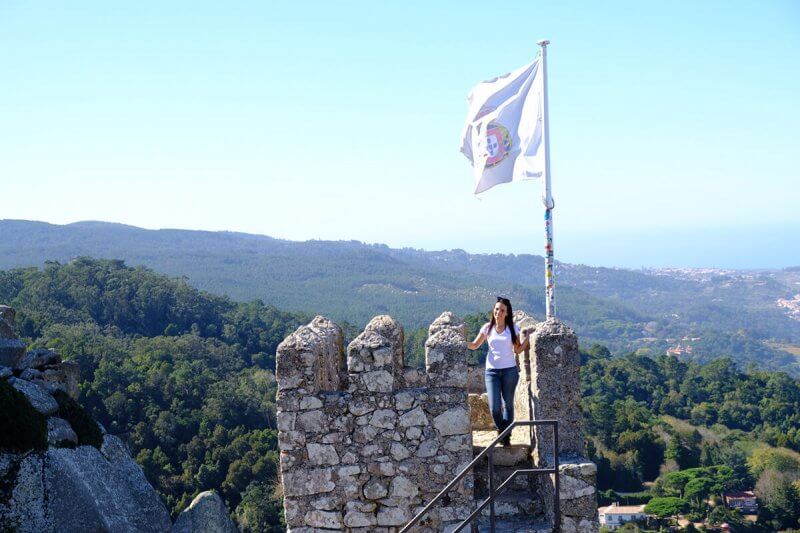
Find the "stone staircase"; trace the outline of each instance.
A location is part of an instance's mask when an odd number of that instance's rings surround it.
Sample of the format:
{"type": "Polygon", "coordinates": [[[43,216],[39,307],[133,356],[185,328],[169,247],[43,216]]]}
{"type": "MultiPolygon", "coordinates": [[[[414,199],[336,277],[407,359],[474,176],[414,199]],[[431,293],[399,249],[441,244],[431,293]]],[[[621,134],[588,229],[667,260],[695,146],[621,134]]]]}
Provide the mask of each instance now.
{"type": "MultiPolygon", "coordinates": [[[[495,499],[496,533],[543,533],[553,531],[544,516],[544,507],[535,489],[536,483],[535,477],[530,475],[516,477],[511,486],[495,499]]],[[[532,468],[530,430],[526,426],[513,429],[510,446],[494,446],[493,459],[495,477],[494,482],[496,488],[517,469],[532,468]]],[[[469,393],[469,400],[473,442],[473,457],[481,452],[496,438],[497,433],[490,415],[485,393],[469,393]]],[[[484,459],[474,467],[474,493],[476,506],[489,496],[488,460],[484,459]]],[[[488,505],[472,531],[481,533],[490,531],[488,505]]]]}

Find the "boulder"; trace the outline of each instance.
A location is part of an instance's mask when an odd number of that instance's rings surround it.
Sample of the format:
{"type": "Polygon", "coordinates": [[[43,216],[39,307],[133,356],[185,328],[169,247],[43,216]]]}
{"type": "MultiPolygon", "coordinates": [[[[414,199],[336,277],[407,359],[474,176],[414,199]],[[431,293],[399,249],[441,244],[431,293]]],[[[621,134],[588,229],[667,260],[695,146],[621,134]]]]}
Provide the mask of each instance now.
{"type": "Polygon", "coordinates": [[[58,405],[56,401],[47,390],[31,382],[16,378],[11,378],[9,381],[13,387],[25,395],[28,400],[35,409],[45,415],[50,416],[54,414],[58,411],[58,405]]]}
{"type": "Polygon", "coordinates": [[[20,378],[24,380],[29,381],[33,380],[41,376],[42,372],[33,368],[27,368],[21,373],[20,378]]]}
{"type": "Polygon", "coordinates": [[[79,381],[80,371],[78,363],[74,361],[65,361],[65,362],[48,367],[41,371],[30,369],[26,369],[21,377],[25,378],[26,374],[32,376],[31,381],[42,387],[52,394],[58,389],[66,393],[73,399],[77,401],[79,397],[79,381]]]}
{"type": "Polygon", "coordinates": [[[206,491],[197,495],[188,508],[181,513],[172,528],[172,533],[237,533],[237,529],[230,517],[223,501],[215,491],[206,491]]]}
{"type": "Polygon", "coordinates": [[[40,369],[46,365],[54,365],[62,362],[59,354],[47,348],[36,348],[38,349],[29,350],[18,362],[16,368],[19,369],[40,369]]]}
{"type": "Polygon", "coordinates": [[[8,498],[0,501],[0,524],[9,525],[11,529],[20,533],[74,533],[95,531],[168,533],[171,527],[169,514],[155,491],[146,480],[140,467],[124,452],[124,446],[107,435],[103,448],[108,448],[114,452],[105,454],[90,446],[81,446],[74,449],[52,448],[45,452],[28,454],[24,458],[0,454],[0,466],[4,461],[12,463],[6,470],[5,480],[9,482],[8,498]]]}
{"type": "Polygon", "coordinates": [[[3,474],[4,482],[10,484],[7,488],[6,497],[0,499],[0,526],[17,533],[48,533],[55,532],[54,516],[49,513],[46,503],[47,499],[43,474],[44,466],[44,453],[33,453],[25,456],[21,456],[9,454],[0,454],[0,470],[3,474]]]}
{"type": "Polygon", "coordinates": [[[68,422],[62,418],[52,417],[47,419],[48,437],[48,443],[52,446],[62,446],[66,444],[78,445],[78,437],[68,422]]]}
{"type": "Polygon", "coordinates": [[[5,366],[15,368],[19,360],[25,355],[26,345],[23,341],[15,338],[4,338],[0,335],[0,366],[5,366]]]}
{"type": "Polygon", "coordinates": [[[75,449],[52,449],[47,452],[47,466],[45,474],[49,494],[50,516],[56,517],[60,531],[167,532],[170,527],[169,514],[154,489],[150,486],[141,470],[130,457],[111,463],[95,447],[82,446],[75,449]]]}

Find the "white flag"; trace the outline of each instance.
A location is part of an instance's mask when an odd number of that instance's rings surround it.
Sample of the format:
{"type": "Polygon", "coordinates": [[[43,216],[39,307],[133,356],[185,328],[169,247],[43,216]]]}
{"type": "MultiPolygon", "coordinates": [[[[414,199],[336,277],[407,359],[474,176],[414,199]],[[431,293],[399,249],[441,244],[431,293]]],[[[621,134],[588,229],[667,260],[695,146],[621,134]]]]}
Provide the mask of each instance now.
{"type": "Polygon", "coordinates": [[[481,83],[474,88],[468,97],[469,111],[462,135],[461,150],[473,165],[476,176],[476,187],[474,193],[478,194],[500,183],[544,177],[545,161],[543,141],[543,79],[540,56],[531,63],[509,74],[481,83]]]}

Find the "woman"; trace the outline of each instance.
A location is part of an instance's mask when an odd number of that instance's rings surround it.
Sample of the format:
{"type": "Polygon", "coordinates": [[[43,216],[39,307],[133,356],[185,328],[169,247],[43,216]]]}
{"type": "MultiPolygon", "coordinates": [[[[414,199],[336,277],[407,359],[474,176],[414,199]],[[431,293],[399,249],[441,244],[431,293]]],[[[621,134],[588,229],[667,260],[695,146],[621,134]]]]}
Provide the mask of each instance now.
{"type": "MultiPolygon", "coordinates": [[[[529,347],[529,340],[519,341],[519,330],[513,322],[511,301],[502,297],[497,297],[497,301],[493,309],[491,321],[483,326],[473,342],[467,344],[470,350],[477,350],[487,339],[489,347],[486,359],[485,381],[490,411],[499,435],[514,421],[514,396],[519,377],[516,355],[529,347]]],[[[510,433],[501,441],[504,446],[510,446],[510,433]]]]}

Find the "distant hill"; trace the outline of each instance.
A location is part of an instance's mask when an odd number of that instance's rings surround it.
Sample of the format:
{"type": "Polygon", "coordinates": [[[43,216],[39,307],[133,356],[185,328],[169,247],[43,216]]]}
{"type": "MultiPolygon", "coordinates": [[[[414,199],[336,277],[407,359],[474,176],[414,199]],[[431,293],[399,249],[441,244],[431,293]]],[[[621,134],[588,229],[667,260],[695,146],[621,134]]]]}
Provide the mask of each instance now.
{"type": "MultiPolygon", "coordinates": [[[[323,314],[361,326],[375,314],[390,313],[410,329],[428,325],[443,309],[462,314],[485,312],[497,294],[508,295],[517,306],[541,317],[544,313],[542,257],[533,255],[469,254],[461,250],[433,251],[391,248],[352,241],[317,241],[297,242],[241,233],[176,230],[152,230],[101,222],[82,222],[63,226],[31,221],[1,220],[0,225],[0,269],[40,266],[46,261],[66,262],[80,256],[121,259],[132,265],[144,265],[171,276],[185,276],[193,286],[242,301],[258,299],[284,310],[323,314]]],[[[792,268],[781,271],[741,271],[670,269],[641,271],[556,263],[558,315],[576,329],[583,342],[601,341],[616,352],[635,350],[662,352],[671,348],[680,355],[702,360],[728,354],[744,365],[751,363],[800,375],[800,363],[792,351],[800,345],[800,321],[778,303],[800,293],[800,272],[792,268]]]]}

